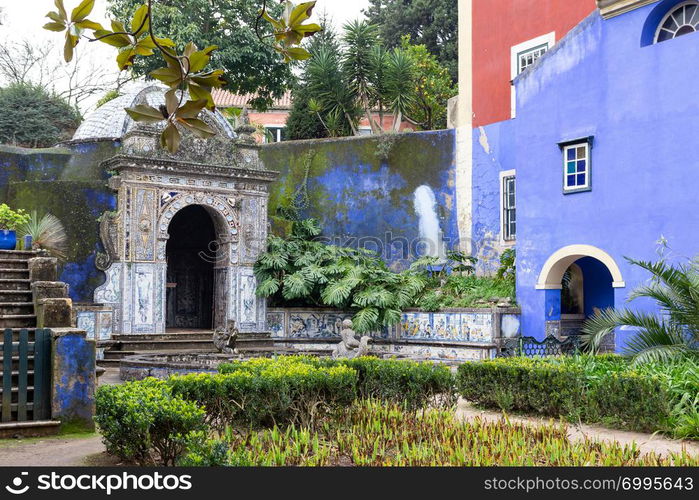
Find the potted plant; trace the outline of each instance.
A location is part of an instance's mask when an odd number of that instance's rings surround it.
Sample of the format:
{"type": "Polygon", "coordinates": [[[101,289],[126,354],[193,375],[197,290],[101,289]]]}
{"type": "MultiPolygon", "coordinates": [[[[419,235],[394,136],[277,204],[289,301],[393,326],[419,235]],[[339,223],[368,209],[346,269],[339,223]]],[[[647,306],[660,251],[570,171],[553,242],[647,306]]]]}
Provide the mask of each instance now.
{"type": "Polygon", "coordinates": [[[12,210],[8,205],[3,203],[4,204],[0,204],[0,250],[15,250],[17,242],[16,229],[29,221],[29,215],[24,211],[20,209],[16,210],[12,210]]]}

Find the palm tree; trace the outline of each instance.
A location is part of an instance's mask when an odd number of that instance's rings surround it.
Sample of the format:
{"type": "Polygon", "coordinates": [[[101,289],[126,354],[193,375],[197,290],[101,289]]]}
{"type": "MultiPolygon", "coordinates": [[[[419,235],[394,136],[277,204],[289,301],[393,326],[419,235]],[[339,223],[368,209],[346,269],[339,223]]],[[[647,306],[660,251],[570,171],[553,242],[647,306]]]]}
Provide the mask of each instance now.
{"type": "Polygon", "coordinates": [[[586,322],[583,329],[586,342],[593,350],[597,350],[603,338],[621,326],[637,328],[637,334],[628,341],[622,354],[633,357],[635,363],[642,363],[654,361],[668,361],[686,356],[699,356],[699,256],[687,263],[673,266],[662,260],[654,263],[627,259],[631,264],[641,267],[651,273],[653,277],[649,284],[638,288],[631,293],[629,301],[639,298],[649,298],[656,301],[660,309],[660,314],[609,309],[598,313],[586,322]]]}

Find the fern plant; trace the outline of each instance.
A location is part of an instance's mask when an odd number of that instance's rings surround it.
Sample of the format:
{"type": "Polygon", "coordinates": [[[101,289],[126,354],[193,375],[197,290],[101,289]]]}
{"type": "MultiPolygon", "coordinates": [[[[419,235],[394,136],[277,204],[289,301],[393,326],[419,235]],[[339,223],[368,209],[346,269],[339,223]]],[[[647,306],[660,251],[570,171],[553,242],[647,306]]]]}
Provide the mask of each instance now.
{"type": "Polygon", "coordinates": [[[262,254],[255,265],[255,273],[259,284],[257,290],[258,296],[269,298],[272,304],[291,306],[303,306],[330,307],[354,310],[353,327],[357,332],[365,333],[398,323],[404,309],[414,305],[416,299],[424,289],[428,280],[426,273],[421,270],[412,269],[399,273],[392,272],[374,251],[327,245],[315,239],[323,231],[315,218],[293,222],[289,236],[286,240],[275,236],[269,238],[267,251],[262,254]]]}

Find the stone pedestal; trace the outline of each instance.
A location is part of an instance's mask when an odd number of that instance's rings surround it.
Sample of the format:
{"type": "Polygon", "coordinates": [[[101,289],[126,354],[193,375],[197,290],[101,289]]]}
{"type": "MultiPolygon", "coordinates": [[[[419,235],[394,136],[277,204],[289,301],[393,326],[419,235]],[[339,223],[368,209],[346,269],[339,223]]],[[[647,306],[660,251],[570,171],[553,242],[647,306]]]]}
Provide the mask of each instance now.
{"type": "Polygon", "coordinates": [[[52,328],[52,373],[51,394],[52,418],[65,423],[75,424],[86,429],[94,429],[95,399],[96,380],[95,369],[95,341],[86,339],[86,331],[69,328],[52,328]]]}

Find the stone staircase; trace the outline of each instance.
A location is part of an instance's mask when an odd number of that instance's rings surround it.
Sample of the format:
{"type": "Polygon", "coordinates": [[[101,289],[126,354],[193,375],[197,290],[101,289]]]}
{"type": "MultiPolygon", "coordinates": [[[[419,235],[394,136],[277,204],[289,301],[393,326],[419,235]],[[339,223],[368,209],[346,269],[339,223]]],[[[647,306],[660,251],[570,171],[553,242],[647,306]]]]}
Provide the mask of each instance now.
{"type": "MultiPolygon", "coordinates": [[[[166,354],[200,352],[205,353],[212,353],[216,352],[213,342],[213,331],[199,330],[192,331],[180,331],[176,333],[152,334],[113,334],[111,340],[105,343],[104,358],[98,361],[98,365],[105,367],[113,366],[118,367],[121,360],[127,357],[147,353],[162,353],[166,354]]],[[[267,352],[272,352],[276,349],[269,333],[240,333],[237,342],[237,348],[243,354],[249,354],[267,352]]]]}
{"type": "Polygon", "coordinates": [[[0,255],[0,329],[13,328],[35,328],[37,319],[34,309],[29,272],[29,259],[37,256],[36,252],[24,251],[13,251],[1,250],[0,255]]]}
{"type": "MultiPolygon", "coordinates": [[[[37,329],[37,317],[32,293],[29,265],[29,260],[38,256],[38,252],[0,250],[0,335],[7,329],[12,329],[12,342],[19,342],[20,332],[25,329],[28,333],[28,343],[34,343],[37,329]]],[[[33,403],[27,403],[27,412],[30,420],[25,421],[0,423],[0,438],[6,438],[18,436],[41,436],[54,434],[58,432],[60,422],[52,420],[35,420],[33,416],[33,403]]],[[[27,360],[28,392],[33,395],[35,371],[34,357],[31,350],[27,360]]],[[[18,389],[15,385],[17,380],[19,356],[13,356],[12,362],[13,372],[12,401],[16,401],[18,389]]],[[[0,362],[0,380],[2,379],[2,366],[0,362]]],[[[2,388],[0,388],[0,397],[2,397],[2,388]]],[[[2,361],[2,355],[0,351],[0,361],[2,361]]],[[[3,341],[0,337],[0,347],[3,341]]]]}

